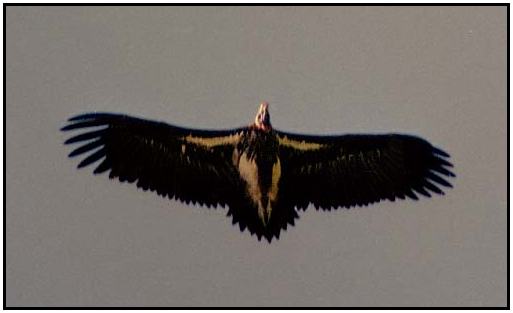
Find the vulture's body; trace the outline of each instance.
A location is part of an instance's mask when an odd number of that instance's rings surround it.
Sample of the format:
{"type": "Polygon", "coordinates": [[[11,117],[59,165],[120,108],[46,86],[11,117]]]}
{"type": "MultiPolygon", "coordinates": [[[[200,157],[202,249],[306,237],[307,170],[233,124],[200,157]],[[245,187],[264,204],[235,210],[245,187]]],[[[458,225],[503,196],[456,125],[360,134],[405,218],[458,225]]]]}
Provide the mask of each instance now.
{"type": "Polygon", "coordinates": [[[78,166],[83,167],[101,159],[94,174],[109,171],[109,177],[136,183],[138,187],[188,203],[197,203],[208,207],[220,205],[228,207],[228,213],[239,226],[242,232],[246,228],[260,239],[264,236],[269,242],[297,218],[299,210],[304,210],[311,204],[324,210],[366,205],[386,199],[409,198],[417,200],[417,193],[429,197],[431,193],[443,194],[442,187],[452,187],[445,179],[455,175],[448,169],[453,165],[446,160],[449,155],[418,137],[396,134],[376,135],[311,136],[286,133],[271,128],[267,103],[262,103],[253,124],[245,128],[217,131],[189,129],[112,113],[88,113],[71,118],[63,131],[86,128],[91,130],[66,140],[67,144],[80,142],[84,144],[70,153],[71,157],[85,153],[90,153],[78,166]]]}

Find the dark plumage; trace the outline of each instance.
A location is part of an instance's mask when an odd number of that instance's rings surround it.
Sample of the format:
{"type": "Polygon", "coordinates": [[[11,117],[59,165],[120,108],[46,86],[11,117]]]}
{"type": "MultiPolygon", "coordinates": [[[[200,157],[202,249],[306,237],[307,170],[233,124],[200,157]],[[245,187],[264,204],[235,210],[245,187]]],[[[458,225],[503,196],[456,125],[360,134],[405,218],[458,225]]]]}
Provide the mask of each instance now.
{"type": "Polygon", "coordinates": [[[109,177],[135,183],[140,188],[188,203],[210,206],[227,206],[229,215],[242,231],[246,228],[260,240],[263,236],[270,242],[298,218],[298,210],[304,210],[311,204],[324,210],[366,205],[386,199],[391,200],[409,198],[417,200],[419,194],[428,197],[433,193],[444,194],[443,187],[452,187],[446,178],[455,176],[451,171],[452,164],[448,161],[449,155],[423,139],[414,136],[397,134],[373,135],[312,136],[287,133],[276,130],[271,127],[267,103],[263,103],[260,107],[254,124],[243,128],[217,131],[189,129],[117,114],[105,113],[88,113],[71,118],[62,131],[87,129],[87,131],[67,139],[66,144],[80,143],[68,156],[87,155],[78,165],[79,169],[100,160],[94,170],[95,174],[109,171],[109,177]]]}

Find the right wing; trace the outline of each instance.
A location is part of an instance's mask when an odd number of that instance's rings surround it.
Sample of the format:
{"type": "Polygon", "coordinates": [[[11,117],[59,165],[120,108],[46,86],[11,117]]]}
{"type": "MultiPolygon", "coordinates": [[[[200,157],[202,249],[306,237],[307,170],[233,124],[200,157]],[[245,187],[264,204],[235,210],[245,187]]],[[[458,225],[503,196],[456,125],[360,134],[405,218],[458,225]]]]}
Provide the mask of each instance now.
{"type": "Polygon", "coordinates": [[[226,205],[232,196],[233,185],[238,183],[238,176],[232,162],[232,153],[244,129],[223,130],[219,131],[189,129],[128,116],[109,113],[87,113],[69,119],[69,124],[60,130],[67,131],[87,128],[87,131],[68,139],[65,144],[81,143],[81,145],[68,155],[72,157],[88,153],[88,156],[79,163],[78,168],[86,166],[98,160],[102,160],[94,170],[95,174],[110,171],[109,177],[132,183],[137,182],[137,187],[147,190],[155,191],[160,195],[174,198],[187,203],[191,202],[209,206],[226,205]]]}

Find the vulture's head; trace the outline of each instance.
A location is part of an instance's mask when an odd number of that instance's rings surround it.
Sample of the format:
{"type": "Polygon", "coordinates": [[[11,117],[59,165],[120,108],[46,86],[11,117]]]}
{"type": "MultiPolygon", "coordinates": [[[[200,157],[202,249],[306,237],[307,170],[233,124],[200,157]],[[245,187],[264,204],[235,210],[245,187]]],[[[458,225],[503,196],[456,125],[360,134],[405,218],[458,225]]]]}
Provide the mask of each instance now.
{"type": "Polygon", "coordinates": [[[270,115],[268,111],[268,106],[269,106],[268,102],[262,102],[260,105],[259,109],[255,118],[255,122],[254,124],[257,128],[262,130],[266,130],[266,131],[271,129],[270,115]]]}

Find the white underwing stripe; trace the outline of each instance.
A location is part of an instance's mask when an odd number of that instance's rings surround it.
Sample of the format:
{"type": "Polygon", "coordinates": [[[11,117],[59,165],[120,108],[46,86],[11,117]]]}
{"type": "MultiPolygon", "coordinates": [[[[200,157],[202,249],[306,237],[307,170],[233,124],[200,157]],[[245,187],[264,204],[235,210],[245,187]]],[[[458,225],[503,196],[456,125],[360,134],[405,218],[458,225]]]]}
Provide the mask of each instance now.
{"type": "Polygon", "coordinates": [[[309,142],[302,140],[304,141],[293,140],[295,139],[290,139],[286,136],[280,137],[282,136],[278,136],[278,138],[280,145],[281,145],[294,148],[298,150],[305,150],[303,151],[312,150],[316,150],[320,149],[325,146],[324,145],[317,143],[309,142]]]}
{"type": "Polygon", "coordinates": [[[217,137],[213,137],[209,138],[205,137],[195,137],[191,135],[189,135],[183,138],[186,142],[206,147],[207,148],[211,148],[216,146],[225,145],[235,145],[239,140],[241,136],[240,132],[239,134],[228,135],[230,136],[217,137]]]}

